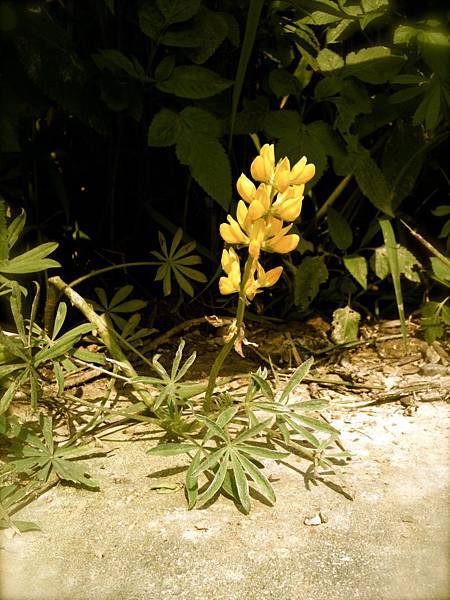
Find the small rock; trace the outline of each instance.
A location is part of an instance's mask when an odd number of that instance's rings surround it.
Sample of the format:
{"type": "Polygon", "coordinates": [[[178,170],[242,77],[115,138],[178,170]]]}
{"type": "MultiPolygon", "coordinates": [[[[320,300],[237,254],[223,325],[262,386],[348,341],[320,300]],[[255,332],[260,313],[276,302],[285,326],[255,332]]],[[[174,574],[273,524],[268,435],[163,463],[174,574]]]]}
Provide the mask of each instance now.
{"type": "Polygon", "coordinates": [[[316,514],[316,515],[308,517],[305,517],[303,523],[308,526],[317,526],[321,524],[322,524],[322,520],[320,516],[320,514],[316,514]]]}
{"type": "Polygon", "coordinates": [[[425,356],[427,360],[431,363],[439,363],[441,359],[441,355],[437,352],[433,346],[429,346],[426,352],[425,356]]]}

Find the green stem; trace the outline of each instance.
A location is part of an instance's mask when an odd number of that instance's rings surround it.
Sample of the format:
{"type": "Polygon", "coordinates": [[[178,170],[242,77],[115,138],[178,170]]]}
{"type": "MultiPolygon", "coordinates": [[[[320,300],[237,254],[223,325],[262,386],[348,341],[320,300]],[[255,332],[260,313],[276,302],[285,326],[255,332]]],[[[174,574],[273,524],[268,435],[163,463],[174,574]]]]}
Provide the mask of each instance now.
{"type": "Polygon", "coordinates": [[[216,381],[223,363],[234,345],[240,333],[242,327],[247,300],[246,301],[245,289],[247,282],[252,272],[254,261],[253,257],[249,256],[245,265],[243,279],[242,277],[240,288],[238,306],[236,316],[236,332],[230,340],[224,345],[214,361],[210,374],[204,400],[204,407],[205,413],[209,413],[211,409],[211,403],[216,381]]]}

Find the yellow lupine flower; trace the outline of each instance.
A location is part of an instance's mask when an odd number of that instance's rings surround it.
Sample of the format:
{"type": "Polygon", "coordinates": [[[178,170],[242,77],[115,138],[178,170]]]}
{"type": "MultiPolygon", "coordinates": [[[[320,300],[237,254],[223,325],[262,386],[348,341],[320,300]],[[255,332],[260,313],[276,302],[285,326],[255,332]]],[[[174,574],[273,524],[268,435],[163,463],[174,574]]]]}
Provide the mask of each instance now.
{"type": "Polygon", "coordinates": [[[253,182],[242,173],[238,180],[236,184],[237,190],[242,199],[249,204],[255,199],[256,192],[256,188],[253,182]]]}
{"type": "Polygon", "coordinates": [[[298,185],[305,184],[313,178],[315,174],[315,165],[311,163],[307,165],[307,159],[304,155],[294,166],[291,171],[290,185],[298,185]]]}
{"type": "Polygon", "coordinates": [[[295,221],[300,214],[304,195],[304,184],[300,185],[290,186],[283,192],[278,194],[276,199],[272,206],[271,211],[272,215],[286,221],[295,221]]]}
{"type": "Polygon", "coordinates": [[[233,248],[230,248],[228,252],[225,248],[223,251],[221,261],[222,267],[227,275],[227,277],[221,277],[219,281],[219,289],[221,294],[226,295],[237,292],[239,292],[240,288],[241,278],[240,261],[239,257],[233,248]]]}
{"type": "Polygon", "coordinates": [[[227,219],[229,223],[222,223],[219,229],[222,239],[226,242],[230,244],[248,244],[249,240],[248,236],[243,232],[238,222],[229,215],[228,214],[227,219]]]}
{"type": "Polygon", "coordinates": [[[273,177],[275,162],[274,144],[265,144],[261,149],[259,155],[253,161],[250,169],[252,177],[257,181],[266,183],[270,183],[273,177]]]}
{"type": "Polygon", "coordinates": [[[258,287],[263,288],[270,287],[276,284],[280,277],[284,268],[280,266],[270,269],[267,273],[259,262],[257,264],[257,283],[258,287]]]}

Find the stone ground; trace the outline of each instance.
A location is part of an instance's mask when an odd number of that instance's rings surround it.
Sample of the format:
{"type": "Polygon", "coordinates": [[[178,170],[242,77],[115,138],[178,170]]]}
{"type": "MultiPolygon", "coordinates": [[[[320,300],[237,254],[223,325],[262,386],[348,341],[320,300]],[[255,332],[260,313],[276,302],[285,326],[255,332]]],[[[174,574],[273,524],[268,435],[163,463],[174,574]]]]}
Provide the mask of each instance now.
{"type": "Polygon", "coordinates": [[[273,508],[254,500],[250,516],[241,515],[232,502],[222,496],[207,509],[187,511],[181,486],[176,491],[153,488],[170,467],[168,481],[175,483],[183,479],[181,458],[164,459],[147,457],[145,451],[153,442],[143,439],[129,443],[117,434],[112,455],[91,460],[89,470],[101,483],[101,492],[91,492],[59,485],[20,512],[20,518],[37,521],[43,530],[15,536],[9,529],[0,538],[1,600],[100,600],[195,599],[372,600],[446,600],[450,598],[449,575],[449,529],[448,492],[449,482],[448,405],[444,402],[421,403],[409,417],[397,402],[332,412],[332,423],[341,429],[344,443],[355,457],[342,471],[347,487],[355,492],[353,502],[322,483],[308,490],[302,475],[306,463],[291,461],[291,467],[268,461],[266,467],[278,497],[273,508]],[[325,517],[319,526],[306,525],[304,521],[320,512],[325,517]]]}

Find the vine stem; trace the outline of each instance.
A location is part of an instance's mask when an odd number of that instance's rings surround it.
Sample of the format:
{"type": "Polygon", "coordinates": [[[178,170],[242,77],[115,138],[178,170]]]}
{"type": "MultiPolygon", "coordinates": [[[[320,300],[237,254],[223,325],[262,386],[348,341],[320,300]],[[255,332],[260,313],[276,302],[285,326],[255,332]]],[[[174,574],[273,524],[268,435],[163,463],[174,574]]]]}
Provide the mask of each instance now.
{"type": "Polygon", "coordinates": [[[252,272],[255,258],[249,256],[246,262],[244,270],[244,274],[240,284],[239,298],[236,316],[236,332],[230,340],[224,345],[214,361],[210,374],[204,400],[204,409],[205,413],[209,413],[211,409],[212,398],[217,378],[221,368],[226,358],[232,349],[240,334],[243,323],[247,301],[245,292],[246,284],[252,272]]]}
{"type": "MultiPolygon", "coordinates": [[[[60,292],[64,293],[71,303],[78,308],[90,323],[94,326],[97,331],[99,336],[113,359],[119,362],[123,371],[128,378],[136,377],[137,373],[122,350],[114,331],[108,323],[97,314],[89,303],[69,285],[62,280],[58,275],[49,279],[49,285],[54,287],[60,292]]],[[[150,408],[152,408],[153,401],[150,393],[145,390],[139,385],[132,384],[134,390],[145,404],[150,408]]]]}

